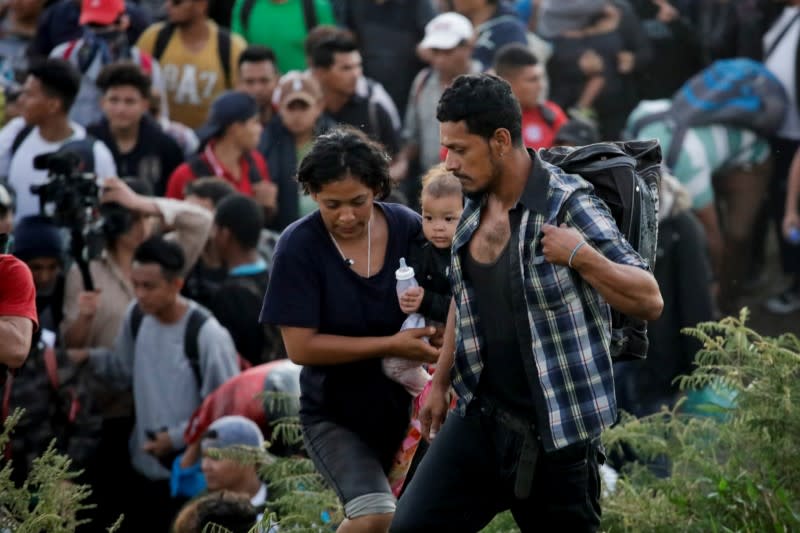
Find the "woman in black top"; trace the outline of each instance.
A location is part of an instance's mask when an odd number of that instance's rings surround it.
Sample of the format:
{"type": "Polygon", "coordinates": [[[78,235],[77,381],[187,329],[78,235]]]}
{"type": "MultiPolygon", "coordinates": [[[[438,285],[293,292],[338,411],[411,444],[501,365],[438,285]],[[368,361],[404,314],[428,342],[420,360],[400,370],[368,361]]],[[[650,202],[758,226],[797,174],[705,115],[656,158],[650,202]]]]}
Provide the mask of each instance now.
{"type": "Polygon", "coordinates": [[[383,376],[380,359],[385,355],[435,363],[439,352],[420,338],[434,333],[431,327],[398,332],[405,318],[396,298],[394,271],[400,258],[408,255],[409,243],[421,233],[420,216],[403,206],[376,202],[390,191],[388,158],[379,146],[352,128],[340,128],[320,137],[300,166],[297,179],[318,204],[320,209],[287,227],[277,245],[261,321],[279,326],[290,358],[304,367],[301,376],[301,420],[307,450],[318,469],[338,494],[347,517],[338,531],[365,531],[388,530],[396,504],[386,477],[408,427],[411,398],[402,386],[383,376]]]}

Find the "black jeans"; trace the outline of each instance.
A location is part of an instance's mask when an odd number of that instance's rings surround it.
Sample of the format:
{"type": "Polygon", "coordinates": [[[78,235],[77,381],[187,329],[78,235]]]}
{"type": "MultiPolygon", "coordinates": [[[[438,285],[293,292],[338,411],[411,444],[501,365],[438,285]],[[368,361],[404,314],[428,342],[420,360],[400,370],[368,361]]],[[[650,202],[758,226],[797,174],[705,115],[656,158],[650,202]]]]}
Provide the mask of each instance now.
{"type": "Polygon", "coordinates": [[[473,401],[464,418],[452,412],[422,461],[411,482],[400,499],[390,531],[394,533],[418,532],[477,532],[487,525],[497,513],[510,509],[521,531],[545,531],[549,523],[563,531],[576,532],[597,532],[600,520],[600,495],[599,458],[601,453],[597,445],[589,442],[577,444],[549,454],[540,449],[530,496],[523,501],[514,497],[515,474],[523,437],[503,426],[493,417],[484,415],[473,401]]]}

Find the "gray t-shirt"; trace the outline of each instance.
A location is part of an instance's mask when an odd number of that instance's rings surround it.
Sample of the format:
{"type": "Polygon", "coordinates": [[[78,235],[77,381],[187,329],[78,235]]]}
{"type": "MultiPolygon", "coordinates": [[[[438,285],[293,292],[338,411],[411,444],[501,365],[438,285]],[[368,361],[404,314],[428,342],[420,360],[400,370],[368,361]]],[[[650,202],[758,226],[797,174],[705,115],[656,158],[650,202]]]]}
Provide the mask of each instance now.
{"type": "MultiPolygon", "coordinates": [[[[184,336],[189,314],[188,310],[180,320],[173,324],[163,324],[154,317],[145,314],[134,343],[131,330],[130,317],[135,300],[128,308],[113,350],[99,348],[90,350],[90,360],[95,372],[120,388],[132,385],[136,417],[134,429],[129,442],[129,448],[134,468],[149,479],[169,479],[170,473],[157,459],[141,449],[147,438],[146,431],[158,431],[166,427],[175,450],[186,445],[183,436],[190,417],[206,396],[230,378],[239,373],[235,346],[227,330],[213,317],[207,319],[198,333],[199,359],[202,383],[198,385],[184,350],[184,336]]],[[[195,302],[189,301],[190,308],[197,307],[195,302]]]]}

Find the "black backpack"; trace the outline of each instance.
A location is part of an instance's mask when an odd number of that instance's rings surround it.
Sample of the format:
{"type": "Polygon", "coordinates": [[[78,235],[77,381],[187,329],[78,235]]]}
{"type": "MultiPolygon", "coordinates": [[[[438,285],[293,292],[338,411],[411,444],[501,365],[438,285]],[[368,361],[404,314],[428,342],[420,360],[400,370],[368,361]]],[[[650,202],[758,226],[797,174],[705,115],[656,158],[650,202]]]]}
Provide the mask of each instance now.
{"type": "MultiPolygon", "coordinates": [[[[567,173],[579,175],[594,186],[594,194],[605,202],[621,233],[653,270],[655,265],[658,230],[658,198],[661,173],[661,149],[657,140],[599,143],[581,147],[556,147],[538,151],[542,160],[559,167],[567,173]]],[[[612,325],[611,356],[613,361],[621,361],[645,359],[648,349],[647,322],[623,314],[612,309],[612,325]]]]}
{"type": "MultiPolygon", "coordinates": [[[[207,320],[213,316],[211,312],[203,307],[198,305],[189,309],[189,314],[184,334],[184,352],[197,383],[198,389],[202,386],[202,375],[200,364],[199,332],[207,320]]],[[[135,342],[145,315],[137,302],[133,307],[131,311],[130,320],[131,332],[133,341],[135,342]]],[[[243,358],[237,353],[238,366],[240,370],[244,370],[252,366],[247,360],[243,358]]]]}

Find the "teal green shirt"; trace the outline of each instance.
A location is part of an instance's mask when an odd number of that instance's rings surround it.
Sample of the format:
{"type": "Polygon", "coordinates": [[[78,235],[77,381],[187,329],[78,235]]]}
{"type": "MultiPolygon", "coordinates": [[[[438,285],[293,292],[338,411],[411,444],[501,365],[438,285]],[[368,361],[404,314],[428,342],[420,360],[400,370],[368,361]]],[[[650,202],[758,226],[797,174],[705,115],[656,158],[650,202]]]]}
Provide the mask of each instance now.
{"type": "MultiPolygon", "coordinates": [[[[700,209],[710,204],[714,199],[712,176],[717,173],[734,167],[759,164],[764,162],[770,155],[770,146],[767,140],[748,130],[722,125],[715,125],[692,127],[685,134],[678,159],[671,171],[674,176],[684,185],[690,194],[693,208],[700,209]]],[[[659,139],[664,155],[669,152],[672,139],[672,127],[665,121],[656,121],[642,128],[636,135],[639,139],[659,139]]],[[[670,104],[669,100],[642,101],[629,116],[628,123],[629,130],[643,117],[668,110],[670,104]]]]}
{"type": "MultiPolygon", "coordinates": [[[[280,72],[285,73],[291,70],[305,70],[307,66],[303,46],[307,33],[302,0],[235,0],[233,10],[231,28],[233,32],[242,36],[249,44],[259,44],[272,48],[276,55],[280,72]],[[254,2],[249,18],[243,26],[240,14],[243,6],[247,1],[254,2]]],[[[329,0],[313,0],[318,24],[336,24],[329,0]]]]}

